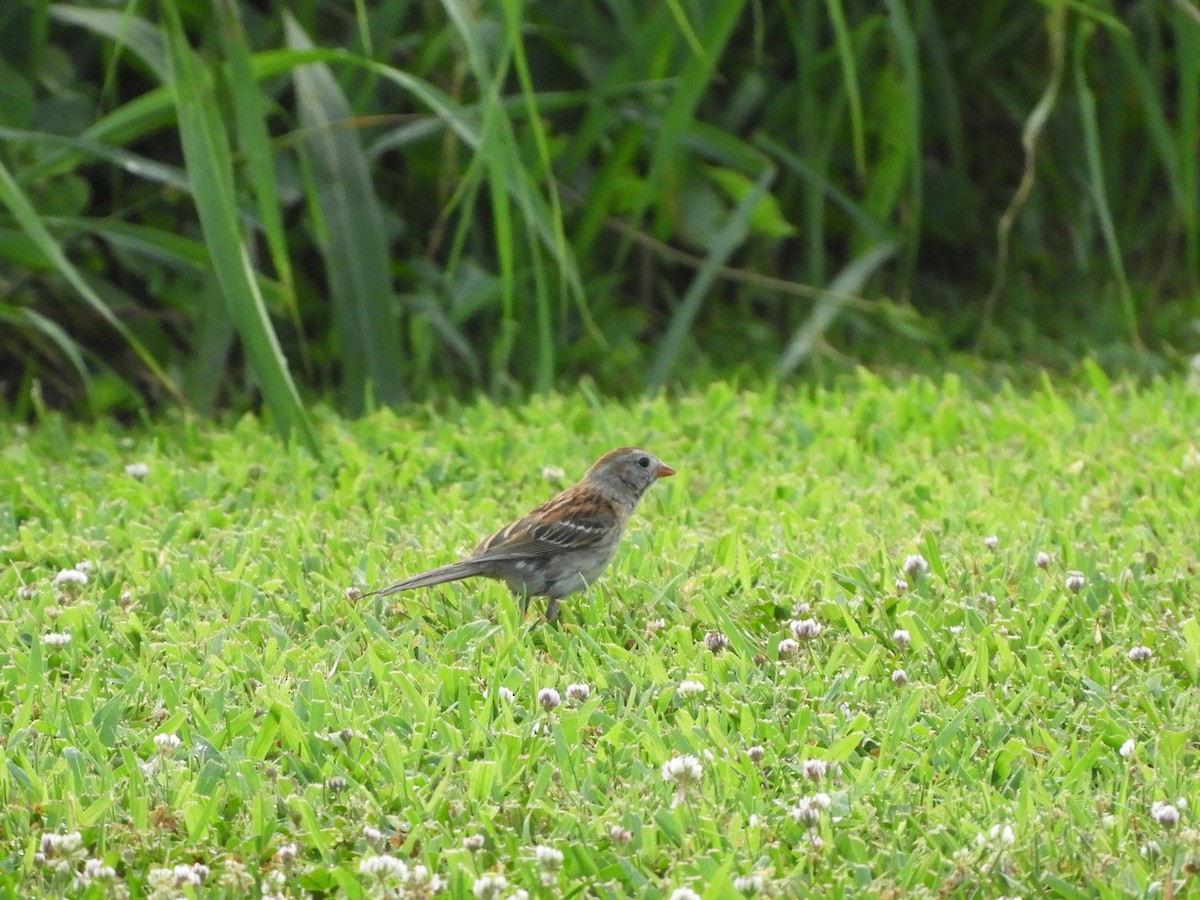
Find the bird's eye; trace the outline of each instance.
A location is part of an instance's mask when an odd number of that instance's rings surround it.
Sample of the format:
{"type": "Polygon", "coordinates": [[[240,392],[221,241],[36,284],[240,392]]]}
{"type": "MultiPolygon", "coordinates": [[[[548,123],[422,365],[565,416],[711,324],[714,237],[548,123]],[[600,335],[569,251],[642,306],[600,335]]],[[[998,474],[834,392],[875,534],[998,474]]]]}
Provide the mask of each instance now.
{"type": "Polygon", "coordinates": [[[637,464],[643,468],[648,468],[650,463],[649,457],[643,456],[637,460],[637,464]]]}

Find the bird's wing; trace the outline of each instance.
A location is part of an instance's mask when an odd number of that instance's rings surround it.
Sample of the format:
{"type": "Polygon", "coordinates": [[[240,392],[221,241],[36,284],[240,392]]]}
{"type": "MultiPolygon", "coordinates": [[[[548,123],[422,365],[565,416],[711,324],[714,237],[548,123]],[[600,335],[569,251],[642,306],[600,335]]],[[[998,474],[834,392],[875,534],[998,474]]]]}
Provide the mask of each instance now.
{"type": "Polygon", "coordinates": [[[586,548],[602,542],[621,529],[621,517],[617,507],[610,499],[594,491],[569,489],[482,541],[469,556],[473,559],[544,555],[586,548]]]}

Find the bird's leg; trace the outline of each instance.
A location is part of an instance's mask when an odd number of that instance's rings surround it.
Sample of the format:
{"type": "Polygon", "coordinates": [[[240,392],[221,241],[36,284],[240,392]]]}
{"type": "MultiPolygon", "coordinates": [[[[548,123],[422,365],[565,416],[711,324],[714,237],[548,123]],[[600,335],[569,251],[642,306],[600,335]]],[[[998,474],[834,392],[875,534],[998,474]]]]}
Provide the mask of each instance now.
{"type": "Polygon", "coordinates": [[[546,614],[545,613],[547,622],[552,623],[555,621],[558,615],[560,606],[558,598],[549,598],[547,603],[546,614]]]}

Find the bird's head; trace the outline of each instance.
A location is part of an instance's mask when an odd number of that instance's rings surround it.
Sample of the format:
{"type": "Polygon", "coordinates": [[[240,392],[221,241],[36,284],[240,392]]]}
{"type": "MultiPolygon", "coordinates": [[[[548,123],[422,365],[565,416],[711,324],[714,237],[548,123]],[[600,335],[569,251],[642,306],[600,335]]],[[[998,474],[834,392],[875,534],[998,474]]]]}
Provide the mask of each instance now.
{"type": "Polygon", "coordinates": [[[650,452],[637,448],[625,447],[610,451],[602,456],[590,468],[582,480],[600,487],[631,493],[634,502],[640,499],[646,490],[658,479],[675,475],[676,471],[650,452]]]}

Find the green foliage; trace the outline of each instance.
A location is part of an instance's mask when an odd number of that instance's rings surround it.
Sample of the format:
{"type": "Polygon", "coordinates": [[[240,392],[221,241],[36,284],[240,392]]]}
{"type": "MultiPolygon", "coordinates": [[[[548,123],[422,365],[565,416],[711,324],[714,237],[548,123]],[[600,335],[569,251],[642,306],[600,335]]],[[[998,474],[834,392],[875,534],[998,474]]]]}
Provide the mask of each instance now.
{"type": "Polygon", "coordinates": [[[33,430],[0,424],[0,826],[10,847],[0,889],[15,896],[117,896],[74,882],[89,854],[141,897],[160,869],[202,863],[211,870],[196,895],[236,898],[274,892],[385,896],[359,866],[379,853],[448,878],[447,897],[469,896],[476,877],[495,872],[535,896],[663,897],[686,884],[705,897],[735,897],[735,879],[757,872],[778,896],[1145,896],[1175,878],[1175,897],[1194,893],[1199,792],[1200,633],[1194,605],[1198,384],[1114,384],[1093,364],[1076,385],[968,390],[955,378],[890,386],[866,374],[831,391],[738,393],[725,386],[630,404],[553,394],[515,410],[482,403],[404,419],[387,410],[353,421],[315,414],[324,460],[282,445],[250,416],[227,431],[183,421],[122,431],[47,418],[33,430]],[[346,594],[442,562],[560,486],[548,465],[575,476],[601,451],[629,441],[652,447],[680,471],[648,494],[606,578],[565,605],[562,628],[527,623],[502,585],[475,581],[381,599],[346,594]],[[697,757],[703,776],[677,806],[661,765],[683,754],[697,757]],[[790,619],[814,618],[822,631],[787,656],[790,619]],[[81,847],[36,859],[44,836],[77,832],[81,847]],[[1179,804],[1175,829],[1155,820],[1155,802],[1179,804]],[[84,585],[51,582],[84,561],[91,565],[84,585]],[[813,830],[792,811],[819,792],[813,830]],[[537,844],[563,853],[560,870],[537,862],[537,844]],[[566,702],[546,712],[536,697],[554,687],[566,702]],[[711,630],[729,642],[716,654],[704,642],[711,630]],[[567,685],[583,683],[588,697],[566,701],[567,685]]]}
{"type": "Polygon", "coordinates": [[[1033,3],[936,5],[925,0],[815,0],[766,6],[737,0],[677,0],[663,4],[357,4],[352,7],[169,0],[153,7],[11,3],[0,13],[0,321],[0,375],[7,400],[23,413],[41,403],[105,410],[137,408],[145,401],[248,408],[261,398],[279,428],[309,435],[299,401],[335,393],[346,412],[473,388],[500,397],[592,376],[605,390],[630,392],[741,366],[788,375],[826,360],[891,358],[917,343],[939,351],[970,345],[1007,358],[1066,341],[1070,347],[1175,342],[1196,311],[1194,273],[1200,270],[1200,24],[1188,4],[1033,3]]]}

